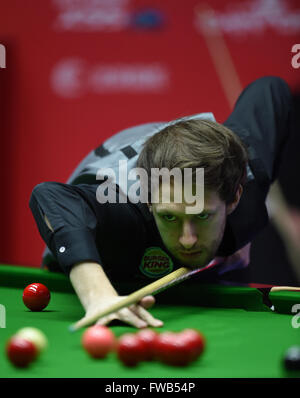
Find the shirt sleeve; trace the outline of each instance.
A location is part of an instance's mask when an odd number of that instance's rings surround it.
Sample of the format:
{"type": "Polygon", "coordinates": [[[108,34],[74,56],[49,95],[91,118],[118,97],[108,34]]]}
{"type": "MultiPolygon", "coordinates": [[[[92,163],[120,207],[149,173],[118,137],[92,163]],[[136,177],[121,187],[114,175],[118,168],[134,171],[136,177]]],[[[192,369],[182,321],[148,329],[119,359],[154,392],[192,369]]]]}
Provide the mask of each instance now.
{"type": "Polygon", "coordinates": [[[32,192],[29,205],[41,236],[52,253],[60,265],[64,273],[68,274],[74,264],[84,261],[92,261],[101,264],[101,260],[96,243],[96,230],[98,222],[94,209],[96,198],[96,193],[97,185],[81,184],[75,186],[56,182],[45,182],[35,186],[32,192]],[[52,230],[47,226],[44,217],[46,215],[50,223],[52,230]]]}

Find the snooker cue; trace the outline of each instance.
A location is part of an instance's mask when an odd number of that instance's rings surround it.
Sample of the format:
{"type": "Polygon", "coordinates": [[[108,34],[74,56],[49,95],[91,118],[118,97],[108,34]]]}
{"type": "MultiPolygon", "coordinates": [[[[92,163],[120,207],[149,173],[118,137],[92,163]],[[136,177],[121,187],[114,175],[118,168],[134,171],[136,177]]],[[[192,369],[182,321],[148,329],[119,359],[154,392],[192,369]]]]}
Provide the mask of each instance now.
{"type": "Polygon", "coordinates": [[[196,6],[195,12],[199,22],[201,31],[205,40],[213,64],[231,109],[233,108],[237,98],[242,90],[242,86],[229,50],[222,33],[218,26],[213,9],[203,3],[200,5],[196,6]]]}
{"type": "Polygon", "coordinates": [[[281,286],[273,286],[270,290],[270,292],[287,291],[300,291],[300,287],[281,286]]]}
{"type": "MultiPolygon", "coordinates": [[[[236,99],[242,91],[242,86],[229,50],[221,30],[218,25],[213,9],[206,4],[202,4],[196,7],[196,13],[203,36],[205,40],[214,65],[228,102],[232,109],[236,99]]],[[[286,199],[285,199],[277,180],[272,185],[269,191],[268,200],[270,204],[274,209],[271,216],[271,220],[278,232],[285,247],[289,260],[289,262],[295,274],[298,283],[300,283],[300,250],[291,238],[291,236],[288,224],[291,217],[286,199]]],[[[284,290],[297,290],[297,288],[289,288],[284,290]]]]}
{"type": "Polygon", "coordinates": [[[138,302],[144,297],[148,295],[154,295],[168,288],[189,278],[195,274],[211,267],[219,263],[217,260],[212,260],[209,264],[203,267],[199,268],[193,269],[182,267],[138,290],[127,296],[123,299],[118,302],[113,304],[105,309],[97,312],[89,317],[83,318],[74,324],[69,327],[69,330],[73,332],[81,328],[89,325],[101,318],[138,302]]]}

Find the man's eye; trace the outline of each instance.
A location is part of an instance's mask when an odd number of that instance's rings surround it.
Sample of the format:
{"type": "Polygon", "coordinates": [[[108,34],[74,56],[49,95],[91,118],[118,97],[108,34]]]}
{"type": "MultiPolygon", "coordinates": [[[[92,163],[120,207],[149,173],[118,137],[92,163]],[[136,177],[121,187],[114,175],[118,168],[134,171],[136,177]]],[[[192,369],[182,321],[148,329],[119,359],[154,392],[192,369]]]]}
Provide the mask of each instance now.
{"type": "Polygon", "coordinates": [[[177,218],[173,215],[164,215],[163,218],[164,220],[169,221],[175,221],[176,219],[177,218]]]}
{"type": "Polygon", "coordinates": [[[208,213],[202,213],[196,216],[198,217],[198,218],[202,220],[205,220],[209,218],[210,214],[208,213]]]}

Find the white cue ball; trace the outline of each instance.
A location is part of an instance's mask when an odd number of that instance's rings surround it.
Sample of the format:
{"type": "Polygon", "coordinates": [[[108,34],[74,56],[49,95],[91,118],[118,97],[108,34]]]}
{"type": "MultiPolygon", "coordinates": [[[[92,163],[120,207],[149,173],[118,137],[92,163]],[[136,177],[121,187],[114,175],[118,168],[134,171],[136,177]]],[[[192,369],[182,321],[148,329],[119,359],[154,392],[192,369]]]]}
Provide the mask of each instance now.
{"type": "Polygon", "coordinates": [[[47,338],[44,333],[40,330],[36,328],[32,327],[27,327],[20,329],[16,334],[16,336],[18,336],[28,340],[32,342],[37,348],[39,353],[44,351],[48,346],[48,342],[47,338]]]}

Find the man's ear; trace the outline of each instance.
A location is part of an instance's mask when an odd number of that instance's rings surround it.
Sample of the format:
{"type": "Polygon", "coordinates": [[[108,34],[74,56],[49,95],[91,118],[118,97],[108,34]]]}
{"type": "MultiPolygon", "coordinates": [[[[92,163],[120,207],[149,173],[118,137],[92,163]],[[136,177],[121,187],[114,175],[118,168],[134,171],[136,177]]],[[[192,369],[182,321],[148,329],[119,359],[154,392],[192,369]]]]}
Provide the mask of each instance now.
{"type": "Polygon", "coordinates": [[[228,205],[227,204],[226,210],[226,214],[228,215],[232,213],[235,209],[239,203],[241,197],[243,192],[243,188],[241,184],[240,184],[236,192],[235,199],[233,202],[228,205]]]}
{"type": "Polygon", "coordinates": [[[147,203],[148,208],[151,213],[152,211],[152,205],[149,203],[147,203]]]}

